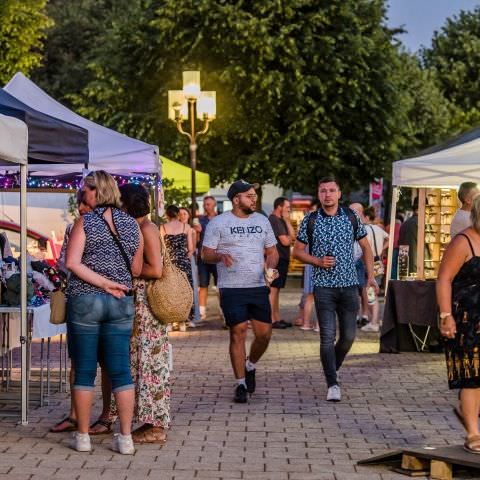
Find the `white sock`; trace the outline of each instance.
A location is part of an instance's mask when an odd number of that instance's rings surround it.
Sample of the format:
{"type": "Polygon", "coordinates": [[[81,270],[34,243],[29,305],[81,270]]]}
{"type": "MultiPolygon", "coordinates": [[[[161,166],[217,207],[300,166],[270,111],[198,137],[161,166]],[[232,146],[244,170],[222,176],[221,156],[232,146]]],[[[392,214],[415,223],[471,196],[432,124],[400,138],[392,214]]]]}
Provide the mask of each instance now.
{"type": "Polygon", "coordinates": [[[89,433],[87,432],[88,433],[83,433],[77,432],[77,437],[82,438],[87,438],[89,437],[89,433]]]}
{"type": "Polygon", "coordinates": [[[205,315],[206,313],[206,306],[204,306],[200,305],[199,308],[200,315],[205,315]]]}
{"type": "Polygon", "coordinates": [[[122,435],[124,434],[119,433],[119,438],[122,439],[129,439],[131,436],[131,434],[127,435],[122,435]]]}
{"type": "Polygon", "coordinates": [[[249,372],[255,370],[256,368],[256,364],[251,362],[248,358],[245,365],[247,371],[249,372]]]}
{"type": "Polygon", "coordinates": [[[237,384],[239,385],[243,385],[246,389],[246,385],[245,378],[239,378],[241,379],[237,379],[237,384]]]}

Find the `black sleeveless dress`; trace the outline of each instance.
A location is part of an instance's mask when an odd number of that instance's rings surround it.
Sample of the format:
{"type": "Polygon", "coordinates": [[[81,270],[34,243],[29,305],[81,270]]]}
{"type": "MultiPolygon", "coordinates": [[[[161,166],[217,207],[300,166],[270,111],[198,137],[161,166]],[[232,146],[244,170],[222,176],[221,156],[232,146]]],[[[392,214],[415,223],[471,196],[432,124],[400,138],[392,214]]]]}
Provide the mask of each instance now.
{"type": "Polygon", "coordinates": [[[457,234],[466,237],[473,255],[471,259],[465,262],[455,277],[452,284],[452,314],[455,320],[457,332],[455,338],[446,340],[446,357],[449,389],[470,388],[480,388],[480,256],[476,256],[471,242],[468,236],[463,234],[457,234]]]}

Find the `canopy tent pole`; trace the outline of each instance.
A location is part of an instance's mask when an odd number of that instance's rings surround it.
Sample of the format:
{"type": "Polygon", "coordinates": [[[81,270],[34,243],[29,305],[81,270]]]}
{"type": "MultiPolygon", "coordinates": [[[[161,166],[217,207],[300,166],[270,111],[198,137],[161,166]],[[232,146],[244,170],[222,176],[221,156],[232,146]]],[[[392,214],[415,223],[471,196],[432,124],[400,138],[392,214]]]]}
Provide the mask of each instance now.
{"type": "Polygon", "coordinates": [[[20,223],[21,227],[20,244],[21,263],[20,267],[21,283],[21,300],[20,304],[21,320],[21,335],[20,339],[21,347],[21,425],[28,425],[28,374],[28,336],[27,313],[27,193],[26,189],[27,185],[27,165],[22,164],[20,167],[21,181],[20,206],[20,223]]]}
{"type": "Polygon", "coordinates": [[[392,197],[390,218],[390,222],[389,243],[388,250],[387,265],[385,287],[385,296],[386,298],[389,282],[391,277],[392,267],[393,254],[394,242],[395,231],[396,213],[397,204],[399,197],[399,187],[395,186],[392,191],[392,197]]]}
{"type": "Polygon", "coordinates": [[[158,167],[157,173],[155,173],[154,178],[154,207],[155,223],[159,226],[159,209],[158,205],[159,199],[159,181],[161,177],[161,165],[160,158],[157,146],[154,151],[155,151],[156,162],[158,167]]]}

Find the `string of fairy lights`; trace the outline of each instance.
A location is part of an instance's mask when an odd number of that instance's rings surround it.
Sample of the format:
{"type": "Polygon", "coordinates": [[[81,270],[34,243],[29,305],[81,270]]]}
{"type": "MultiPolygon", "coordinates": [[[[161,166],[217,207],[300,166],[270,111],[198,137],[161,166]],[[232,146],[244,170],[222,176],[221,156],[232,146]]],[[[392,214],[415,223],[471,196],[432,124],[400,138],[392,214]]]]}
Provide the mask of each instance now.
{"type": "MultiPolygon", "coordinates": [[[[27,189],[59,189],[76,191],[80,186],[83,179],[79,176],[70,176],[67,178],[43,177],[28,176],[27,181],[27,189]]],[[[144,175],[128,176],[116,175],[112,175],[120,186],[124,185],[128,183],[141,184],[147,187],[155,187],[157,181],[159,186],[163,185],[161,179],[152,174],[146,174],[144,175]]],[[[4,190],[20,188],[20,175],[16,174],[7,174],[5,175],[0,175],[0,189],[4,190]]]]}

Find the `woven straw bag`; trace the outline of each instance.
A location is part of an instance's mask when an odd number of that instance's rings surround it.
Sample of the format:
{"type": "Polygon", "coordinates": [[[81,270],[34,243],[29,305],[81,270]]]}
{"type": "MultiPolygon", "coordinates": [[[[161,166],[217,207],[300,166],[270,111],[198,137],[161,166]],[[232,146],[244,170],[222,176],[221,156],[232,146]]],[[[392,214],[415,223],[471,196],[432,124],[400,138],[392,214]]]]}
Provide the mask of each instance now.
{"type": "Polygon", "coordinates": [[[161,278],[149,282],[147,288],[147,299],[151,310],[156,319],[165,324],[179,322],[183,322],[187,320],[193,304],[193,291],[187,276],[184,272],[177,268],[172,262],[163,238],[160,234],[163,262],[163,272],[161,278]]]}

